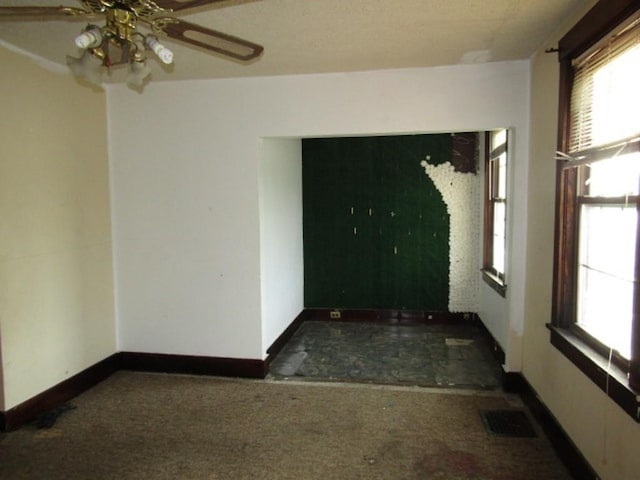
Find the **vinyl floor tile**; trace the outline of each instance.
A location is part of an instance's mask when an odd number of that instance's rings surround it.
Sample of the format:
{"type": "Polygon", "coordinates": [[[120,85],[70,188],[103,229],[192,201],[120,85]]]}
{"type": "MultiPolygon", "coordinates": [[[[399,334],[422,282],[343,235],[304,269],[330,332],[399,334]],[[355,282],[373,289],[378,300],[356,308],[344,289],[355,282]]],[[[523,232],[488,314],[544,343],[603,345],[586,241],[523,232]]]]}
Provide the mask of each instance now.
{"type": "Polygon", "coordinates": [[[273,361],[270,368],[270,375],[276,379],[371,382],[376,383],[490,389],[500,388],[502,371],[481,328],[473,323],[392,325],[379,323],[332,321],[305,321],[273,361]]]}

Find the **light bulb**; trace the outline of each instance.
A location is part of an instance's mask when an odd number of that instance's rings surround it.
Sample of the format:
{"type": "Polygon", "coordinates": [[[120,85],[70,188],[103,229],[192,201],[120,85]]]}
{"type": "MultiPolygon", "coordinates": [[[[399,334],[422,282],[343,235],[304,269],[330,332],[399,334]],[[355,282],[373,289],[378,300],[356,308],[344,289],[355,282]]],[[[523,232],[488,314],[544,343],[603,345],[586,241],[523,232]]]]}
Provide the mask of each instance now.
{"type": "Polygon", "coordinates": [[[149,34],[145,39],[146,44],[158,57],[163,63],[168,64],[172,64],[174,55],[173,52],[160,43],[156,37],[149,34]]]}
{"type": "Polygon", "coordinates": [[[88,28],[75,39],[75,43],[78,48],[84,49],[97,47],[102,41],[102,36],[101,32],[99,28],[95,26],[92,26],[88,28]]]}

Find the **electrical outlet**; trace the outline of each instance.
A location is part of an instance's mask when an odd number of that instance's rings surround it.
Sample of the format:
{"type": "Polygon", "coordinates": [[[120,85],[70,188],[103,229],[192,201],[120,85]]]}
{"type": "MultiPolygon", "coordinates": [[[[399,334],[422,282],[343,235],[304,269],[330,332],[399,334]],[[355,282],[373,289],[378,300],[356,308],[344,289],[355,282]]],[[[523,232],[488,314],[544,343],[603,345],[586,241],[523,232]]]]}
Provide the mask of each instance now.
{"type": "Polygon", "coordinates": [[[336,310],[330,312],[330,318],[333,319],[340,319],[341,317],[341,312],[336,310]]]}

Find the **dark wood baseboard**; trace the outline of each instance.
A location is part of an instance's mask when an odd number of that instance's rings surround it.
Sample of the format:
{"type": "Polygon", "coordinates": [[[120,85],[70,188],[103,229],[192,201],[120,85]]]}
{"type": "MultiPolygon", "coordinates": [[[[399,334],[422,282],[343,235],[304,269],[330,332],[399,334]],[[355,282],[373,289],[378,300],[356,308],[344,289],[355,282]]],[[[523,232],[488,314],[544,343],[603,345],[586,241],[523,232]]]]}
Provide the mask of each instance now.
{"type": "Polygon", "coordinates": [[[4,431],[14,430],[33,420],[39,415],[49,411],[59,406],[102,381],[120,369],[121,354],[116,353],[62,382],[18,405],[4,412],[0,412],[0,428],[4,431]]]}
{"type": "Polygon", "coordinates": [[[338,309],[316,308],[307,308],[305,311],[305,320],[328,320],[362,322],[378,322],[391,324],[434,323],[445,323],[473,321],[476,317],[476,313],[457,312],[435,311],[394,310],[386,309],[338,309]]]}
{"type": "Polygon", "coordinates": [[[89,389],[104,380],[117,371],[122,370],[220,376],[254,378],[265,378],[268,368],[266,361],[258,360],[144,353],[126,352],[118,352],[64,381],[54,386],[17,406],[0,413],[0,431],[14,430],[34,420],[38,415],[50,411],[89,389]]]}
{"type": "Polygon", "coordinates": [[[310,311],[305,309],[301,312],[285,330],[272,344],[267,350],[268,357],[266,361],[268,366],[273,358],[281,351],[284,346],[291,338],[304,321],[310,318],[310,311]]]}
{"type": "Polygon", "coordinates": [[[121,352],[121,366],[123,370],[201,375],[254,378],[264,378],[268,371],[267,363],[262,360],[196,356],[185,355],[127,352],[121,352]]]}
{"type": "Polygon", "coordinates": [[[575,480],[599,480],[598,476],[546,405],[542,401],[533,388],[521,373],[509,372],[504,375],[509,378],[504,381],[512,389],[507,391],[518,394],[542,428],[558,456],[575,480]]]}
{"type": "Polygon", "coordinates": [[[502,387],[505,392],[510,393],[518,394],[519,395],[526,391],[529,387],[528,383],[524,379],[523,375],[519,372],[505,372],[503,369],[502,383],[502,387]]]}
{"type": "Polygon", "coordinates": [[[478,315],[477,317],[478,323],[485,335],[485,337],[490,346],[493,353],[495,359],[502,365],[504,365],[506,361],[506,355],[504,351],[487,328],[484,323],[478,315]]]}

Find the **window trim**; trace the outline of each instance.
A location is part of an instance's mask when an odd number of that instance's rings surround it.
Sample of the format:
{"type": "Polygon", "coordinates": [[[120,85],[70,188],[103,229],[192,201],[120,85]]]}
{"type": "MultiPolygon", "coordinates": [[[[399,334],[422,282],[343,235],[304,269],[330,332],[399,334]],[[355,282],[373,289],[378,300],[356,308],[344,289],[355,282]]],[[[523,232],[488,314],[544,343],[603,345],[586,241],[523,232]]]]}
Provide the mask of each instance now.
{"type": "MultiPolygon", "coordinates": [[[[497,130],[504,130],[506,135],[505,143],[499,145],[492,149],[492,143],[491,138],[493,131],[489,131],[485,132],[484,141],[485,146],[484,175],[484,218],[483,241],[483,266],[481,270],[483,280],[501,296],[506,297],[507,286],[506,281],[506,272],[498,272],[493,265],[494,212],[494,205],[496,202],[493,198],[492,193],[493,189],[490,172],[492,171],[491,165],[492,161],[503,153],[506,153],[507,159],[505,168],[508,173],[509,156],[510,130],[506,128],[497,130]]],[[[506,197],[498,201],[505,204],[505,212],[507,209],[507,205],[508,201],[506,197]]],[[[506,255],[506,221],[505,223],[505,257],[506,255]]],[[[505,259],[505,271],[506,269],[506,257],[505,259]]],[[[508,184],[506,187],[508,193],[508,184]]]]}
{"type": "MultiPolygon", "coordinates": [[[[558,160],[556,170],[556,209],[552,320],[548,327],[551,332],[550,342],[635,420],[640,423],[640,301],[634,302],[631,355],[631,361],[612,355],[610,349],[585,332],[574,323],[576,306],[576,276],[572,274],[577,253],[578,185],[578,168],[583,162],[568,162],[558,160]]],[[[640,9],[640,0],[601,0],[559,41],[560,79],[558,123],[558,150],[564,152],[568,148],[570,120],[570,100],[572,77],[572,60],[580,56],[620,24],[640,9]]],[[[636,278],[640,278],[640,255],[635,266],[636,278]]],[[[634,297],[640,300],[640,287],[636,281],[634,297]]],[[[640,216],[640,201],[636,198],[637,208],[640,216]]],[[[640,221],[637,235],[640,236],[640,221]]]]}

